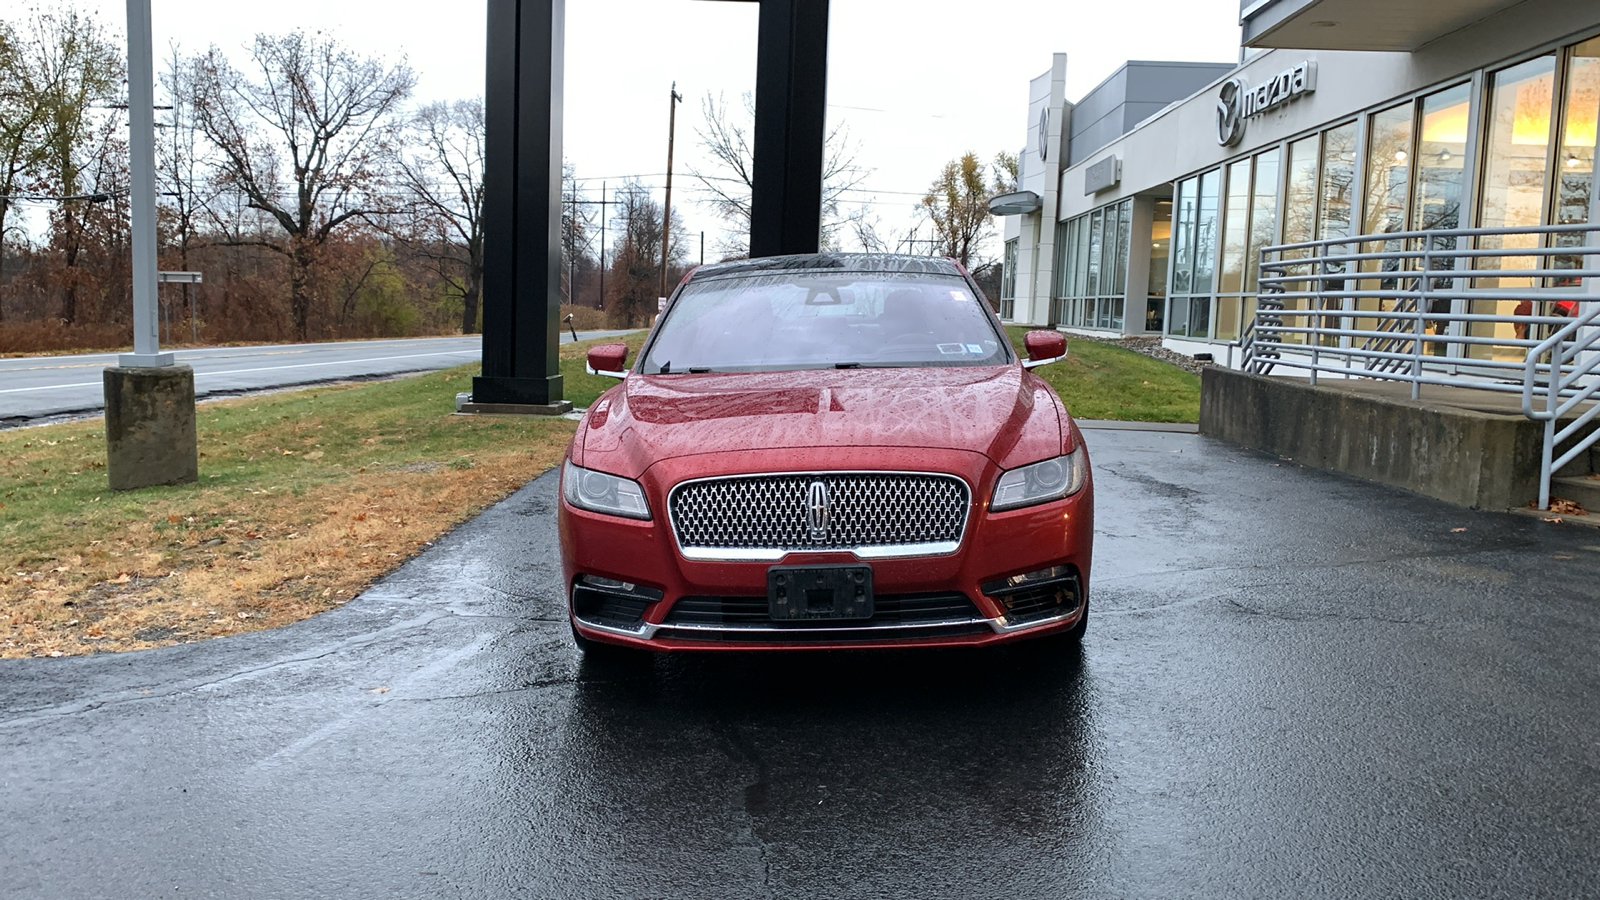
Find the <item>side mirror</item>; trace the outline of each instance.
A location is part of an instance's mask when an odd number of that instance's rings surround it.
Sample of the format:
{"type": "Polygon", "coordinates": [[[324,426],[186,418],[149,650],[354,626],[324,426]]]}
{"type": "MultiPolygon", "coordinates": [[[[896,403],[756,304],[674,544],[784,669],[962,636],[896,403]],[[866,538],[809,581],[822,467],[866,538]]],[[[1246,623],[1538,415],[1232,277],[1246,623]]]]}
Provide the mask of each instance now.
{"type": "Polygon", "coordinates": [[[1022,364],[1024,368],[1030,369],[1058,361],[1067,357],[1066,337],[1058,331],[1050,330],[1035,330],[1025,333],[1024,342],[1028,358],[1022,364]]]}
{"type": "Polygon", "coordinates": [[[588,349],[586,363],[586,371],[590,374],[604,375],[617,378],[626,378],[625,366],[628,350],[626,343],[617,342],[596,345],[588,349]]]}

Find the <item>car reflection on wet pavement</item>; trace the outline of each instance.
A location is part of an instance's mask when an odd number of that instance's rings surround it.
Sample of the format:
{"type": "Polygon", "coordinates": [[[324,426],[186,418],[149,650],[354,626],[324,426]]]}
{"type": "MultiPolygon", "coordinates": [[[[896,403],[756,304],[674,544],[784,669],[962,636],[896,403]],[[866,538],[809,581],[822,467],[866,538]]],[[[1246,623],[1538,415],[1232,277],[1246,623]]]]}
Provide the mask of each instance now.
{"type": "Polygon", "coordinates": [[[1600,534],[1532,519],[1465,510],[1184,434],[1092,430],[1099,502],[1093,618],[1081,652],[1064,656],[1025,645],[990,651],[671,656],[610,669],[581,663],[568,637],[553,546],[554,475],[539,479],[342,609],[284,629],[136,654],[0,663],[0,896],[686,896],[1250,896],[1600,896],[1600,784],[1593,778],[1600,735],[1600,676],[1590,660],[1600,629],[1600,534]]]}

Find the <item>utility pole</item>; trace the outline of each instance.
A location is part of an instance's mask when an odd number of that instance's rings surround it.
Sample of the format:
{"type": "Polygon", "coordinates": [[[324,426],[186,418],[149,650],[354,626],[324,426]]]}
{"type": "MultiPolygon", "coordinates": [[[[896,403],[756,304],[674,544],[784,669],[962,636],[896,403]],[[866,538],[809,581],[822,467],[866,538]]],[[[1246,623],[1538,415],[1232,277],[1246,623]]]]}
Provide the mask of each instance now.
{"type": "Polygon", "coordinates": [[[601,218],[601,243],[599,263],[600,269],[599,282],[600,294],[598,308],[604,312],[605,293],[604,295],[606,264],[606,228],[608,216],[606,194],[607,182],[602,181],[601,218]]]}
{"type": "Polygon", "coordinates": [[[660,287],[658,296],[663,297],[667,296],[667,269],[669,258],[673,152],[675,129],[675,114],[676,106],[683,98],[677,91],[674,81],[670,90],[669,107],[669,137],[667,161],[665,197],[663,221],[662,255],[660,267],[660,287]]]}

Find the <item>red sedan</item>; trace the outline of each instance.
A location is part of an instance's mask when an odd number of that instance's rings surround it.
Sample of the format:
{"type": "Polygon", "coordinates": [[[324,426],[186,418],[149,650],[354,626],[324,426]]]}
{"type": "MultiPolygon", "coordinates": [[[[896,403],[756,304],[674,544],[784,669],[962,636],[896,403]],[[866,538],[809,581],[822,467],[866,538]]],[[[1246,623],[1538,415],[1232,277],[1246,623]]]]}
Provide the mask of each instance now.
{"type": "Polygon", "coordinates": [[[631,367],[625,344],[596,345],[588,354],[590,370],[623,379],[589,408],[572,440],[561,475],[560,542],[574,638],[586,652],[627,648],[686,650],[981,645],[1051,634],[1075,642],[1086,626],[1093,511],[1091,470],[1080,432],[1051,388],[1027,370],[1065,357],[1065,338],[1051,330],[1027,334],[1028,360],[1017,360],[997,320],[964,270],[951,261],[899,256],[823,254],[760,259],[700,267],[680,284],[631,367]]]}

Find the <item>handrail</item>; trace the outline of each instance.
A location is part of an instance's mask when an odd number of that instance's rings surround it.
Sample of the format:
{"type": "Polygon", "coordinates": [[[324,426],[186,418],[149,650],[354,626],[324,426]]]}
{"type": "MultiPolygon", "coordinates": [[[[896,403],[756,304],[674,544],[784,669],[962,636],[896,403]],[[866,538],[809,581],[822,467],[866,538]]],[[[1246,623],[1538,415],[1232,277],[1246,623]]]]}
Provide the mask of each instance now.
{"type": "Polygon", "coordinates": [[[1423,385],[1446,385],[1522,395],[1522,414],[1545,425],[1538,506],[1548,509],[1552,475],[1600,442],[1600,223],[1520,228],[1471,228],[1361,235],[1269,246],[1259,252],[1257,309],[1241,333],[1241,360],[1244,370],[1266,375],[1281,367],[1306,371],[1314,386],[1320,377],[1369,378],[1408,382],[1415,400],[1423,385]],[[1537,246],[1480,247],[1483,237],[1513,237],[1537,246]],[[1510,315],[1500,312],[1505,302],[1517,303],[1510,315]],[[1500,308],[1482,312],[1488,302],[1500,308]],[[1494,268],[1503,261],[1516,268],[1494,268]]]}

